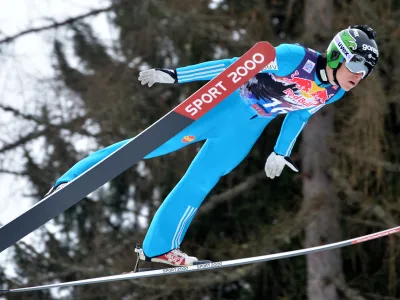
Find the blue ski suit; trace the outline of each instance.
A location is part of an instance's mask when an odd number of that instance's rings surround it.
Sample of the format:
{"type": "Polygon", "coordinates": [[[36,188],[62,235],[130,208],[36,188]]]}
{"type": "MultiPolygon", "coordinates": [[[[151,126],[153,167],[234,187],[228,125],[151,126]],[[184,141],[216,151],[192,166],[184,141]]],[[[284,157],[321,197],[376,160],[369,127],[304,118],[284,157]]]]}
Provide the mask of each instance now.
{"type": "MultiPolygon", "coordinates": [[[[313,50],[296,44],[282,44],[276,47],[276,60],[228,97],[205,115],[145,157],[147,159],[172,152],[195,142],[205,140],[204,144],[192,162],[185,174],[163,202],[152,220],[143,244],[143,251],[149,257],[157,256],[179,247],[191,222],[204,199],[223,175],[229,174],[247,155],[268,123],[279,114],[286,114],[274,151],[279,155],[289,156],[297,138],[312,114],[324,106],[341,98],[344,94],[344,90],[337,86],[322,83],[317,75],[317,62],[320,54],[313,50]]],[[[176,69],[178,83],[183,83],[202,80],[210,80],[220,73],[238,58],[206,62],[176,69]]],[[[56,181],[55,186],[72,180],[129,141],[125,140],[93,153],[76,164],[56,181]]]]}

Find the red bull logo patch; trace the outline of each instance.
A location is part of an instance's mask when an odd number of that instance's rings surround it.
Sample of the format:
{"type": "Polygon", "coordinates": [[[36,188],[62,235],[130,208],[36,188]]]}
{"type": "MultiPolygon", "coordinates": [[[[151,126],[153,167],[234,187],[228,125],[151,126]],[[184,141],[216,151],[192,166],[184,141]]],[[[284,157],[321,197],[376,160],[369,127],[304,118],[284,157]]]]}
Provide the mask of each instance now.
{"type": "Polygon", "coordinates": [[[293,90],[288,88],[289,89],[284,90],[283,92],[297,103],[303,105],[301,106],[309,107],[314,106],[319,104],[320,103],[316,102],[314,98],[307,98],[301,95],[296,95],[293,90]]]}
{"type": "Polygon", "coordinates": [[[297,89],[301,90],[305,94],[301,95],[297,95],[292,91],[288,89],[283,92],[287,95],[297,102],[307,107],[326,103],[334,94],[328,94],[327,90],[316,85],[314,81],[305,78],[297,77],[300,73],[296,70],[290,77],[286,77],[282,78],[286,83],[295,84],[297,89]]]}
{"type": "Polygon", "coordinates": [[[309,93],[313,86],[313,81],[311,80],[306,79],[298,77],[296,76],[300,73],[296,70],[294,74],[291,75],[291,80],[289,79],[291,83],[295,83],[297,88],[307,93],[309,93]]]}
{"type": "Polygon", "coordinates": [[[182,138],[182,142],[184,143],[188,143],[193,142],[196,138],[196,137],[191,135],[189,136],[185,136],[182,138]]]}
{"type": "Polygon", "coordinates": [[[312,97],[321,104],[324,104],[329,98],[333,96],[333,94],[328,96],[327,90],[326,89],[322,89],[324,90],[321,90],[311,93],[312,97]]]}

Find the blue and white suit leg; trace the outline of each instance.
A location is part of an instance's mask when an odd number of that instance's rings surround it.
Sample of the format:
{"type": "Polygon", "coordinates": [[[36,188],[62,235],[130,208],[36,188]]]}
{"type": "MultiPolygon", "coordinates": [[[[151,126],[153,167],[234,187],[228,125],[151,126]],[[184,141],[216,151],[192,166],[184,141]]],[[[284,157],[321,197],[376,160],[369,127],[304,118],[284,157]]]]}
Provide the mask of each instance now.
{"type": "MultiPolygon", "coordinates": [[[[204,132],[206,141],[183,177],[166,198],[154,216],[143,244],[144,253],[149,257],[157,256],[179,247],[192,220],[203,201],[222,176],[228,173],[238,165],[247,155],[267,124],[272,120],[268,118],[260,118],[250,119],[254,115],[244,105],[239,98],[238,93],[234,93],[209,113],[200,119],[208,125],[208,132],[204,132]]],[[[192,129],[196,132],[196,125],[192,129]]]]}

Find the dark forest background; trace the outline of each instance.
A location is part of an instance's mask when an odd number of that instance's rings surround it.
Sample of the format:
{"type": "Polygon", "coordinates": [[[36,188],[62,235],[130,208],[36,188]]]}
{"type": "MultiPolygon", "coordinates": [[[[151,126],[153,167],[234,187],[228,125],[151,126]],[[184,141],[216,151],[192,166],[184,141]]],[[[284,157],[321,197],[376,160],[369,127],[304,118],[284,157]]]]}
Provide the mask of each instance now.
{"type": "MultiPolygon", "coordinates": [[[[296,175],[287,168],[277,180],[266,179],[264,172],[265,160],[273,149],[283,118],[279,117],[268,126],[244,162],[222,179],[203,204],[187,233],[182,249],[191,255],[218,261],[275,253],[326,244],[360,236],[396,226],[400,219],[400,135],[400,67],[397,60],[400,55],[400,0],[288,0],[223,0],[218,2],[185,0],[113,0],[103,12],[118,30],[118,37],[110,49],[95,34],[87,16],[63,24],[69,31],[73,50],[80,66],[74,68],[67,57],[65,39],[55,39],[52,60],[58,76],[52,79],[56,99],[40,104],[35,115],[13,110],[2,104],[0,109],[14,113],[16,119],[30,122],[26,132],[0,148],[0,155],[19,149],[24,152],[24,170],[20,173],[31,181],[28,193],[39,201],[58,177],[90,152],[76,150],[72,137],[87,138],[101,148],[138,134],[199,88],[202,82],[179,85],[156,85],[151,88],[141,86],[137,80],[139,71],[144,68],[185,66],[215,59],[239,56],[258,41],[267,40],[275,46],[281,43],[300,43],[324,53],[335,32],[355,24],[368,24],[376,30],[381,60],[372,75],[337,103],[320,111],[311,118],[291,155],[302,171],[296,175]],[[44,159],[38,162],[25,145],[39,139],[43,142],[44,159]]],[[[40,231],[45,248],[42,252],[20,241],[14,248],[18,277],[9,279],[0,271],[0,287],[7,288],[89,278],[122,273],[132,269],[136,260],[135,245],[143,240],[149,222],[163,199],[179,180],[202,144],[195,144],[167,156],[148,160],[130,169],[55,219],[60,231],[59,237],[44,229],[40,231]]],[[[311,255],[207,272],[76,287],[63,299],[232,299],[391,300],[400,299],[400,239],[394,235],[358,245],[311,255]]],[[[6,299],[53,299],[48,291],[9,295],[6,299]]]]}

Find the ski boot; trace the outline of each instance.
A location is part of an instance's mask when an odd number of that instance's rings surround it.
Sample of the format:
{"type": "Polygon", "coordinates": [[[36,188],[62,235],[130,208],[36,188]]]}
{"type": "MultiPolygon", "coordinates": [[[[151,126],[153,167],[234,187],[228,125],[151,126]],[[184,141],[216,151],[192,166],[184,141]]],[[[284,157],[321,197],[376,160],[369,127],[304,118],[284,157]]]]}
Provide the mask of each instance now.
{"type": "Polygon", "coordinates": [[[60,184],[56,187],[53,186],[45,195],[45,197],[46,197],[58,190],[59,190],[64,187],[64,186],[68,184],[68,182],[64,182],[60,184]]]}
{"type": "Polygon", "coordinates": [[[211,261],[207,260],[200,260],[195,257],[189,256],[185,253],[182,252],[179,248],[171,250],[164,254],[158,256],[152,257],[147,257],[144,253],[142,248],[138,244],[135,249],[135,251],[137,254],[137,261],[135,267],[134,272],[144,271],[144,269],[138,269],[139,261],[140,260],[144,261],[162,263],[167,264],[175,267],[188,266],[211,263],[211,261]]]}

